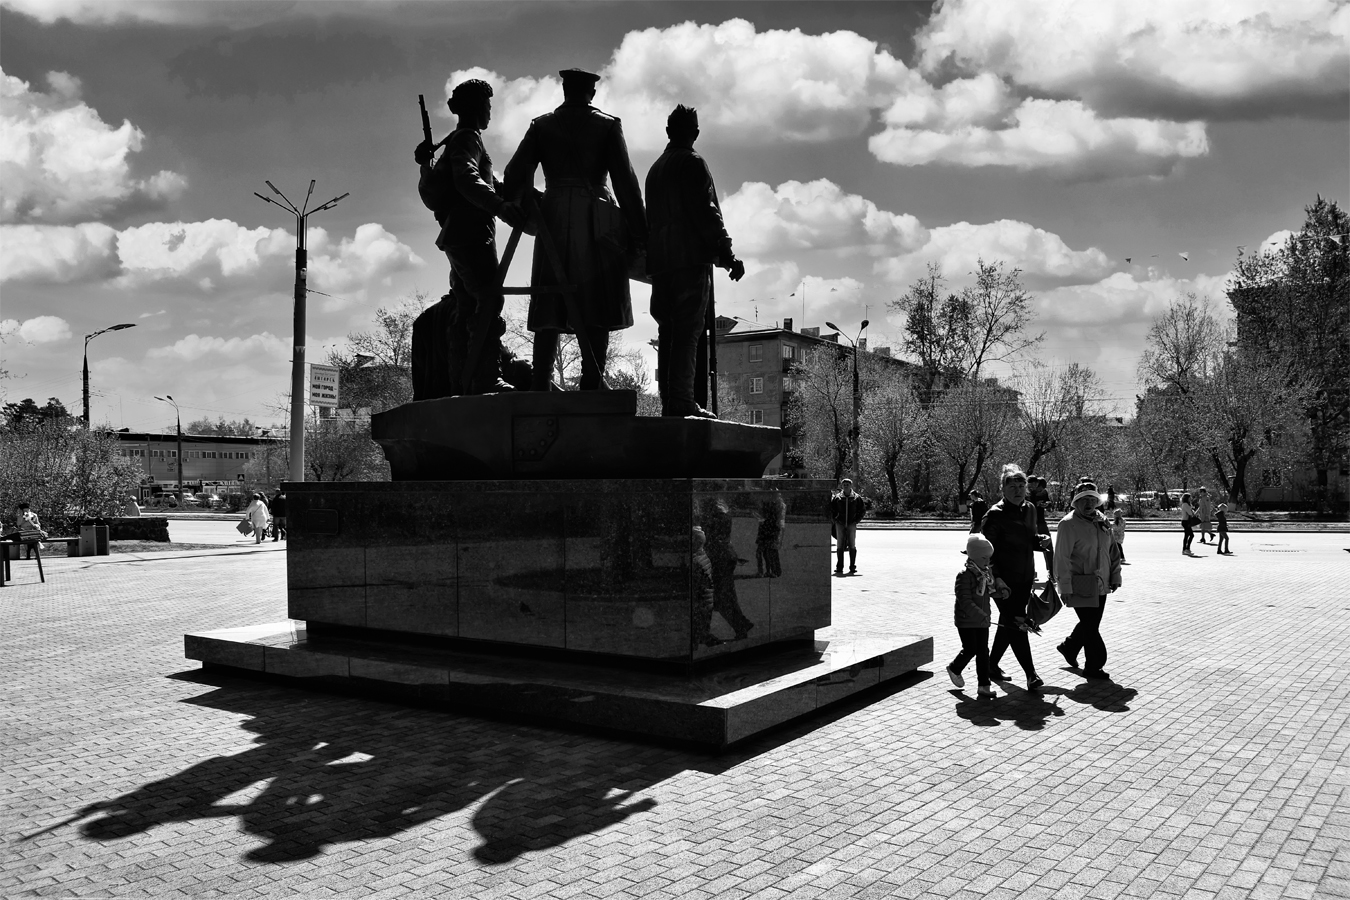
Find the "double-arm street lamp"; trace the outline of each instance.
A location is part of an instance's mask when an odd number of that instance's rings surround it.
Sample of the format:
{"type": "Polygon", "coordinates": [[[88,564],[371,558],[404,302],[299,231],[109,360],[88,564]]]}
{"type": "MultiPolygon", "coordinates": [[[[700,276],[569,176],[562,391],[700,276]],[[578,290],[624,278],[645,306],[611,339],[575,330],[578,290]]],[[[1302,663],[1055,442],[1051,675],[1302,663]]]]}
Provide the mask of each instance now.
{"type": "Polygon", "coordinates": [[[88,429],[90,421],[90,393],[88,355],[88,344],[91,339],[107,332],[121,330],[135,327],[135,323],[124,323],[105,328],[85,336],[82,377],[83,381],[83,426],[88,429]]]}
{"type": "Polygon", "coordinates": [[[175,408],[177,436],[177,477],[179,506],[183,507],[184,500],[183,477],[183,455],[181,421],[179,406],[170,394],[163,397],[156,396],[155,399],[172,404],[175,408]]]}
{"type": "Polygon", "coordinates": [[[860,410],[861,400],[858,361],[858,340],[864,330],[868,327],[869,321],[865,318],[861,323],[857,336],[853,339],[849,339],[836,324],[826,321],[826,326],[841,334],[846,339],[850,341],[853,359],[852,366],[853,413],[850,437],[852,453],[852,470],[854,478],[860,481],[859,454],[860,432],[860,410]]]}
{"type": "Polygon", "coordinates": [[[299,209],[278,189],[269,181],[264,182],[285,204],[255,192],[258,198],[281,208],[294,215],[296,224],[297,244],[295,263],[293,360],[292,365],[290,424],[290,481],[299,482],[304,481],[304,434],[306,399],[306,387],[304,379],[305,358],[307,270],[306,229],[308,216],[329,209],[350,194],[345,193],[311,210],[307,208],[316,182],[311,180],[304,203],[299,209]]]}

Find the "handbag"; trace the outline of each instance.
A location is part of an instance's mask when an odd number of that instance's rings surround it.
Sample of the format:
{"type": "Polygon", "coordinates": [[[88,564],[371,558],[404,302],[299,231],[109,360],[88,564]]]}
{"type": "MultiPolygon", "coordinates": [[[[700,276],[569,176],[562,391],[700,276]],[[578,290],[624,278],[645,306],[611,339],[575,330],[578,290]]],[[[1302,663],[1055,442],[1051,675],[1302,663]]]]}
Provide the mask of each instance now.
{"type": "Polygon", "coordinates": [[[1038,626],[1046,624],[1063,608],[1063,604],[1059,597],[1053,580],[1048,580],[1043,591],[1038,595],[1033,592],[1029,598],[1027,610],[1029,619],[1038,626]]]}
{"type": "Polygon", "coordinates": [[[248,521],[241,521],[236,524],[236,529],[240,534],[247,535],[253,533],[253,527],[248,521]]]}
{"type": "Polygon", "coordinates": [[[1100,596],[1100,583],[1097,574],[1076,574],[1071,576],[1073,593],[1075,597],[1091,597],[1095,599],[1100,596]]]}

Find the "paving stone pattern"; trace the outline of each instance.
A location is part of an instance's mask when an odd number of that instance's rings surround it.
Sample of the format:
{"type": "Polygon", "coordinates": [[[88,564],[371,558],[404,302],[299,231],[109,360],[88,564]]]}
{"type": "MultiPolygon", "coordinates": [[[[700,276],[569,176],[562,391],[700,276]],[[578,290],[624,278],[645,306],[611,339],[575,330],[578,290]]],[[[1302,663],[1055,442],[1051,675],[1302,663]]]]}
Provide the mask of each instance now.
{"type": "Polygon", "coordinates": [[[935,670],[716,756],[610,737],[460,716],[201,672],[182,656],[182,633],[284,619],[284,552],[108,560],[53,559],[43,586],[29,563],[15,563],[16,584],[0,589],[3,696],[0,768],[0,897],[586,897],[1301,898],[1350,896],[1350,554],[1346,535],[1265,533],[1234,540],[1236,557],[1181,557],[1179,535],[1131,534],[1125,587],[1110,601],[1104,623],[1114,683],[1084,683],[1052,650],[1073,621],[1068,610],[1032,642],[1047,688],[1040,698],[1025,693],[1020,676],[989,702],[952,689],[941,668],[957,651],[950,595],[964,536],[947,532],[871,531],[860,534],[859,576],[835,580],[835,625],[935,634],[935,670]]]}

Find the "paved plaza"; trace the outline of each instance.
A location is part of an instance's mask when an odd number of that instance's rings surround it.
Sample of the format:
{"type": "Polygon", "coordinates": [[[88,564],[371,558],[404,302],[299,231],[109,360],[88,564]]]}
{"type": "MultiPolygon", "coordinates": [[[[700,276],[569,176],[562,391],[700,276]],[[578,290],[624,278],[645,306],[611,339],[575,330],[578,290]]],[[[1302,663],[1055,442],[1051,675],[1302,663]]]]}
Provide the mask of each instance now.
{"type": "Polygon", "coordinates": [[[0,784],[0,897],[142,897],[803,898],[1205,898],[1350,898],[1350,534],[1236,533],[1233,557],[1182,557],[1179,533],[1131,533],[1124,586],[1111,600],[1103,621],[1113,682],[1084,682],[1053,650],[1074,621],[1068,610],[1031,640],[1046,691],[1030,696],[1010,654],[1002,665],[1014,678],[989,702],[952,688],[942,669],[959,648],[951,621],[953,577],[963,563],[961,531],[866,530],[859,534],[861,576],[834,580],[834,626],[933,634],[937,659],[931,670],[716,755],[600,735],[455,715],[209,673],[183,658],[183,633],[285,619],[285,545],[94,559],[51,559],[42,585],[31,562],[14,564],[15,583],[0,589],[3,694],[0,784]]]}

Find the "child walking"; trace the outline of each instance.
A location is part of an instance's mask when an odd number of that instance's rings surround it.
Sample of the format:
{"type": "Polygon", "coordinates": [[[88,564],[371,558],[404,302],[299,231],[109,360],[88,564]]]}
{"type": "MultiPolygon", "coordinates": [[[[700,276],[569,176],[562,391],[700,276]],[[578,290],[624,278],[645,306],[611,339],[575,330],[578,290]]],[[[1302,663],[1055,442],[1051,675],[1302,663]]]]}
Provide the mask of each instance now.
{"type": "Polygon", "coordinates": [[[1010,594],[1007,584],[993,575],[990,564],[994,550],[992,543],[981,534],[970,534],[967,540],[966,563],[955,579],[955,624],[963,647],[946,670],[955,687],[963,689],[965,682],[961,672],[971,660],[975,660],[979,697],[995,697],[990,674],[988,635],[991,622],[990,607],[991,595],[1005,600],[1010,594]]]}
{"type": "Polygon", "coordinates": [[[1123,548],[1123,543],[1126,527],[1126,523],[1121,508],[1116,508],[1114,512],[1113,522],[1111,528],[1113,538],[1119,550],[1120,560],[1122,565],[1126,565],[1130,564],[1126,560],[1123,548]]]}
{"type": "Polygon", "coordinates": [[[1217,507],[1216,513],[1217,531],[1217,551],[1219,555],[1232,555],[1229,546],[1229,537],[1227,517],[1227,507],[1226,503],[1220,503],[1217,507]]]}

